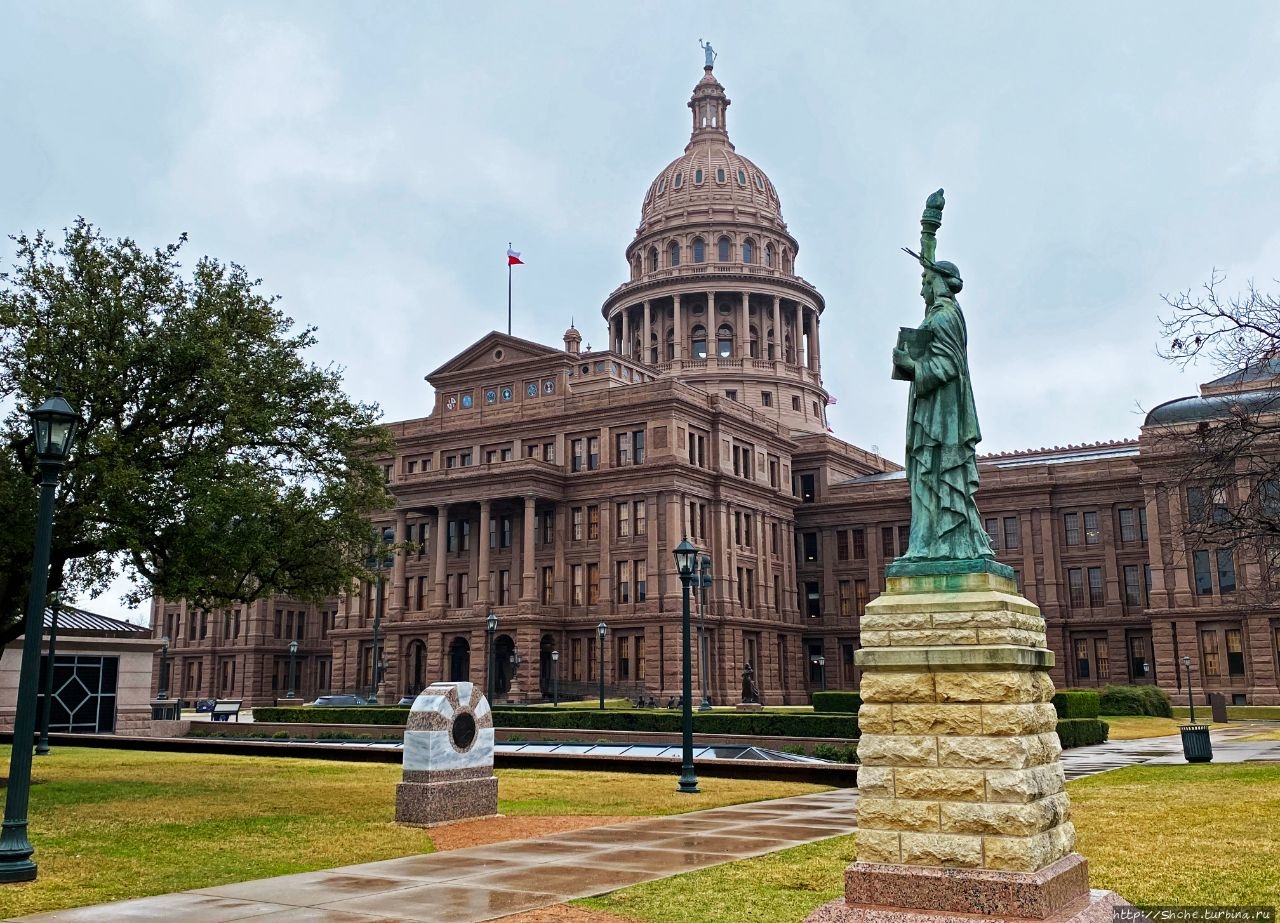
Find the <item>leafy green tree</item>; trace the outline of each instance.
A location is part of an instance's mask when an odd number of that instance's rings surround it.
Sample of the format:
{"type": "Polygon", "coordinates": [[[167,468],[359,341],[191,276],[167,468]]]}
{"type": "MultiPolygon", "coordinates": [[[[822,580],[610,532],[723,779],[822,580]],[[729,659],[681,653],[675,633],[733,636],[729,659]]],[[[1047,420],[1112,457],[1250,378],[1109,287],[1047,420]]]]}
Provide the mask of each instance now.
{"type": "Polygon", "coordinates": [[[134,581],[133,603],[153,593],[208,606],[281,594],[312,601],[337,593],[362,572],[371,514],[389,503],[379,458],[390,446],[376,406],[353,401],[342,390],[340,368],[313,365],[303,355],[315,342],[314,327],[298,328],[241,268],[205,257],[186,276],[178,258],[187,238],[149,253],[129,239],[111,240],[82,218],[57,243],[43,232],[13,237],[17,254],[11,272],[0,273],[0,401],[6,450],[0,464],[0,643],[18,635],[30,574],[38,474],[26,413],[59,386],[84,421],[60,485],[51,555],[50,590],[68,594],[100,591],[121,573],[134,581]]]}

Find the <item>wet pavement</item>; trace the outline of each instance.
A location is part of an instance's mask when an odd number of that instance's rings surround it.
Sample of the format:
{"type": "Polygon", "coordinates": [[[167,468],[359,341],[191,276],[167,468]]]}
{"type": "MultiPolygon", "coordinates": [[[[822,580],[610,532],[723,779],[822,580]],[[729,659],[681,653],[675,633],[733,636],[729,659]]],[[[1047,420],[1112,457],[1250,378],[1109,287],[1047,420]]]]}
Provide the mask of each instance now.
{"type": "MultiPolygon", "coordinates": [[[[856,831],[856,789],[839,789],[828,792],[633,821],[520,841],[500,843],[46,913],[20,919],[27,921],[150,923],[219,923],[240,920],[284,923],[380,923],[415,920],[424,923],[475,923],[632,885],[856,831]]],[[[1068,780],[1136,764],[1184,763],[1179,737],[1112,742],[1064,751],[1062,760],[1068,780]]],[[[1280,741],[1242,742],[1234,739],[1277,728],[1280,724],[1259,722],[1213,731],[1214,762],[1280,761],[1280,741]]]]}

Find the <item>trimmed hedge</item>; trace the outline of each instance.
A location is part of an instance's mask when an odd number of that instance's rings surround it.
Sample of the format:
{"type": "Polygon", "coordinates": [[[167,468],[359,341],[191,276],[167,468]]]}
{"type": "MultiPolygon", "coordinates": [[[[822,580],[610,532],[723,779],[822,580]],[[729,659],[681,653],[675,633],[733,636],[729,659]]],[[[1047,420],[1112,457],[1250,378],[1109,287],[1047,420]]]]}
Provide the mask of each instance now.
{"type": "Polygon", "coordinates": [[[1095,718],[1073,718],[1058,720],[1056,729],[1063,749],[1091,745],[1105,742],[1108,737],[1109,727],[1106,722],[1095,718]]]}
{"type": "Polygon", "coordinates": [[[407,707],[384,706],[349,707],[254,707],[253,712],[255,721],[267,723],[355,724],[402,726],[406,724],[409,712],[407,707]]]}
{"type": "Polygon", "coordinates": [[[1059,719],[1096,719],[1100,714],[1100,696],[1096,691],[1088,690],[1067,690],[1054,694],[1052,701],[1059,719]]]}
{"type": "Polygon", "coordinates": [[[1172,718],[1171,704],[1167,693],[1152,684],[1139,686],[1108,686],[1101,692],[1101,714],[1121,716],[1126,715],[1172,718]]]}
{"type": "Polygon", "coordinates": [[[857,714],[863,700],[857,692],[838,691],[812,692],[812,704],[815,713],[857,714]]]}

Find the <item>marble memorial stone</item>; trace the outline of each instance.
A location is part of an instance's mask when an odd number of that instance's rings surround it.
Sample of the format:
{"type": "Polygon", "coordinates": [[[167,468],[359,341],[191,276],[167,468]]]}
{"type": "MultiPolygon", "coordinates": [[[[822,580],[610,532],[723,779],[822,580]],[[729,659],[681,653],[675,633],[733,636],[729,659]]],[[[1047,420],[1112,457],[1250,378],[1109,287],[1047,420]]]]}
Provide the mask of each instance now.
{"type": "Polygon", "coordinates": [[[417,697],[411,709],[405,730],[402,783],[397,786],[395,820],[400,823],[427,826],[463,819],[495,815],[497,811],[497,780],[494,774],[494,728],[488,701],[476,684],[440,682],[432,685],[417,697]]]}

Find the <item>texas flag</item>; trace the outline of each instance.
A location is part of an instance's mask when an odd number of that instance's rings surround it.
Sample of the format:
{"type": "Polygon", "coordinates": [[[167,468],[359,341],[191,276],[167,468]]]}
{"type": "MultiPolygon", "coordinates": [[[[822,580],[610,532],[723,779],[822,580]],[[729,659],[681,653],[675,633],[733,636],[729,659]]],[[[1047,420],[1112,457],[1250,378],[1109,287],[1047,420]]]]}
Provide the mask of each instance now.
{"type": "Polygon", "coordinates": [[[508,263],[509,266],[518,264],[523,265],[523,260],[520,259],[520,253],[510,248],[510,245],[507,251],[508,263]]]}

